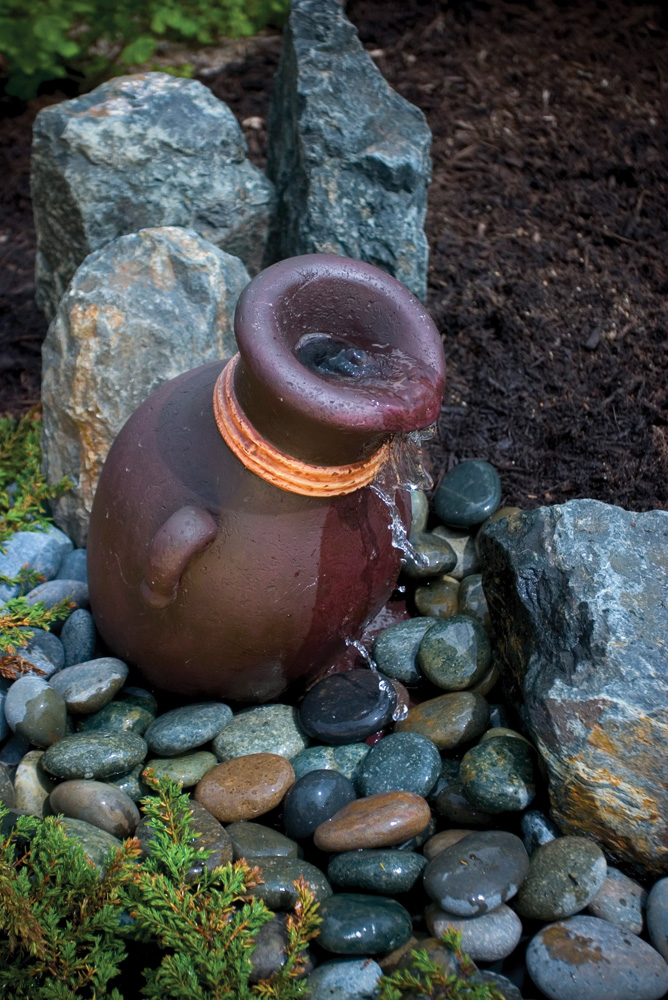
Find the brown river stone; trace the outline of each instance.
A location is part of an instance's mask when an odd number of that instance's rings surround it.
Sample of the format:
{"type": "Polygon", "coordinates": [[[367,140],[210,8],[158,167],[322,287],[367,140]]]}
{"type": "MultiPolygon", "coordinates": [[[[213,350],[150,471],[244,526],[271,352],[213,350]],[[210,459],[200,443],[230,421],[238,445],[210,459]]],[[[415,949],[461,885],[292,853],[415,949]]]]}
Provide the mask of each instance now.
{"type": "Polygon", "coordinates": [[[460,691],[445,694],[422,703],[410,710],[406,718],[396,723],[394,732],[416,732],[432,740],[440,750],[452,748],[477,737],[485,730],[489,717],[489,705],[483,697],[470,691],[460,691]]]}
{"type": "Polygon", "coordinates": [[[359,799],[345,806],[332,817],[316,828],[314,835],[315,846],[324,851],[339,852],[363,848],[378,848],[399,844],[422,832],[430,822],[431,816],[430,808],[425,799],[414,793],[403,791],[392,791],[359,799]]]}
{"type": "Polygon", "coordinates": [[[237,757],[222,763],[207,773],[196,786],[194,798],[221,822],[228,823],[253,819],[275,808],[295,781],[294,771],[290,763],[284,757],[269,753],[259,753],[237,757]]]}

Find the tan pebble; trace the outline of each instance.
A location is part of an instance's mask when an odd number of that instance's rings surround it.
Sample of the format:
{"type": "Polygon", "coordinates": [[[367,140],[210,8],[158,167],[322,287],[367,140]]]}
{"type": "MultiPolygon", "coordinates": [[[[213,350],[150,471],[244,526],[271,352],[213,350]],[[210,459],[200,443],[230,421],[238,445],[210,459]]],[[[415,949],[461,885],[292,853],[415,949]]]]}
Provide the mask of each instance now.
{"type": "Polygon", "coordinates": [[[515,738],[523,741],[534,749],[535,749],[532,743],[521,734],[515,730],[505,727],[493,727],[486,731],[480,738],[479,743],[482,743],[495,738],[502,737],[515,738]]]}
{"type": "Polygon", "coordinates": [[[55,786],[50,776],[43,770],[41,762],[45,752],[41,750],[28,751],[19,764],[14,778],[15,796],[15,811],[43,818],[52,814],[49,798],[55,786]]]}
{"type": "Polygon", "coordinates": [[[430,822],[431,810],[425,799],[414,793],[403,791],[393,791],[359,799],[345,806],[331,818],[316,828],[314,835],[315,846],[321,850],[335,852],[367,848],[377,848],[399,844],[422,832],[430,822]]]}
{"type": "Polygon", "coordinates": [[[439,832],[427,840],[423,846],[422,852],[427,859],[431,861],[435,857],[447,848],[453,845],[466,836],[477,831],[470,829],[455,829],[453,828],[439,832]]]}
{"type": "Polygon", "coordinates": [[[194,798],[221,822],[228,823],[253,819],[275,808],[295,781],[294,771],[290,763],[283,756],[267,753],[259,753],[233,758],[220,764],[205,775],[195,787],[194,798]]]}

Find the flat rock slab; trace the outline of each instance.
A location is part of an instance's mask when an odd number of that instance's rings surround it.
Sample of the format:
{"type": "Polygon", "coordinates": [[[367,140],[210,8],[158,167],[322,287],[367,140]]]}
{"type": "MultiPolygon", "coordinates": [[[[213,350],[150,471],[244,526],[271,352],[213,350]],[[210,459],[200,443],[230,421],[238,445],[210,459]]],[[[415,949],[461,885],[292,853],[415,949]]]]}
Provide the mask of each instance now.
{"type": "Polygon", "coordinates": [[[420,298],[425,299],[428,248],[423,228],[431,169],[429,154],[431,134],[422,112],[390,88],[361,43],[339,0],[293,0],[289,20],[283,35],[283,46],[268,119],[269,145],[268,174],[276,185],[279,204],[271,248],[275,259],[316,252],[334,253],[373,263],[398,279],[420,298]]]}
{"type": "Polygon", "coordinates": [[[512,699],[522,704],[523,718],[548,768],[553,817],[565,833],[587,832],[614,856],[654,873],[668,872],[668,759],[665,753],[668,723],[668,511],[635,513],[592,500],[576,500],[565,504],[516,513],[486,525],[479,536],[484,590],[505,664],[504,677],[512,699]]]}

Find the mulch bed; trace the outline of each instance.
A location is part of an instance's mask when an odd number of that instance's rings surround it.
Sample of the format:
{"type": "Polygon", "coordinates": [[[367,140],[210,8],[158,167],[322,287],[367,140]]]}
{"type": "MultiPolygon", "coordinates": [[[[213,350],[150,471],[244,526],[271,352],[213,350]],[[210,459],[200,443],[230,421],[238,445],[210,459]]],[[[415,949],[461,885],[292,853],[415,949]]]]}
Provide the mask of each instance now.
{"type": "MultiPolygon", "coordinates": [[[[668,25],[659,3],[536,0],[532,3],[418,0],[350,0],[346,10],[379,68],[394,88],[424,111],[433,132],[433,177],[427,226],[431,250],[428,305],[444,337],[449,379],[433,455],[437,475],[465,457],[487,458],[501,471],[505,501],[524,508],[586,496],[640,510],[668,507],[668,25]]],[[[5,99],[0,144],[2,178],[0,238],[0,409],[19,414],[39,401],[40,345],[47,328],[33,301],[34,234],[29,195],[29,150],[31,126],[37,109],[64,96],[52,93],[24,107],[5,99]]],[[[266,151],[266,113],[281,40],[268,39],[244,60],[205,80],[241,120],[253,160],[262,167],[266,151]]]]}

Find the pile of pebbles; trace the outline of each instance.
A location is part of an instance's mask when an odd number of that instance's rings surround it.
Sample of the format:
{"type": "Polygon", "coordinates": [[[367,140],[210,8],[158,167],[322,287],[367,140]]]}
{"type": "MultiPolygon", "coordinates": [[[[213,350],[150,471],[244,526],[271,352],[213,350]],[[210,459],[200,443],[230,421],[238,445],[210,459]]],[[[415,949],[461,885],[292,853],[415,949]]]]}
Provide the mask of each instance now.
{"type": "Polygon", "coordinates": [[[533,744],[512,725],[512,708],[493,700],[498,690],[493,636],[479,572],[475,532],[490,517],[501,517],[499,476],[486,461],[466,461],[455,467],[438,486],[430,512],[425,494],[413,493],[413,520],[402,588],[416,614],[382,630],[373,643],[371,663],[320,679],[299,701],[236,709],[215,701],[173,707],[175,698],[133,685],[127,664],[103,653],[87,603],[85,553],[56,528],[16,534],[0,559],[0,573],[11,577],[26,563],[48,578],[26,596],[52,605],[68,595],[77,606],[56,634],[38,629],[20,654],[41,671],[0,683],[0,797],[15,814],[64,814],[67,832],[80,841],[92,862],[101,867],[106,850],[135,834],[148,851],[150,835],[135,804],[150,791],[141,778],[146,768],[177,781],[190,793],[198,844],[213,851],[208,868],[242,857],[263,869],[264,883],[253,890],[277,914],[261,932],[254,958],[256,980],[272,973],[284,959],[285,913],[297,899],[292,881],[303,874],[320,902],[322,924],[307,976],[313,1000],[373,998],[379,975],[407,965],[412,947],[424,947],[452,973],[457,962],[438,940],[450,925],[462,931],[464,949],[478,965],[480,982],[495,983],[507,1000],[659,1000],[668,990],[668,878],[646,888],[610,864],[593,839],[561,835],[549,820],[545,774],[533,744]]]}

